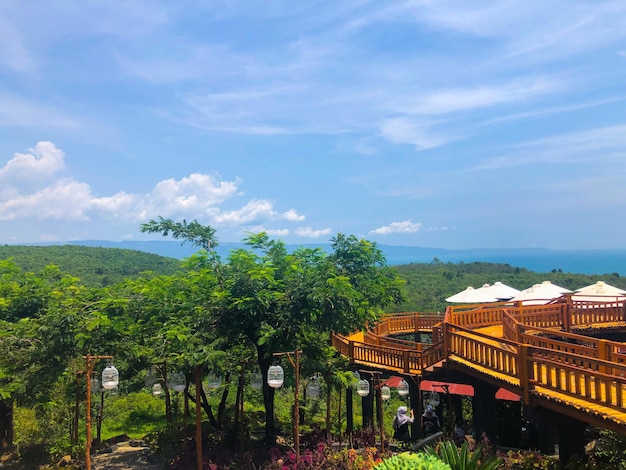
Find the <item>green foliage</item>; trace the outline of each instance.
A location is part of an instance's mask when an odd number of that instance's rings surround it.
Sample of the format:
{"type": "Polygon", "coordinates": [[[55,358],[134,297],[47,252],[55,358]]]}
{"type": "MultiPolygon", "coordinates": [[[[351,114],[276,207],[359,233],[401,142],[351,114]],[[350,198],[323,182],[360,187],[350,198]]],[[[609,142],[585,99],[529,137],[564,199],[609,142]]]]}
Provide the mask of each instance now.
{"type": "MultiPolygon", "coordinates": [[[[56,266],[63,272],[71,273],[78,278],[83,285],[98,287],[107,286],[131,277],[136,277],[145,272],[152,272],[158,274],[172,274],[180,270],[180,261],[178,260],[136,250],[80,246],[74,245],[34,246],[0,245],[0,260],[11,260],[15,265],[25,272],[40,272],[47,266],[52,265],[56,266]]],[[[4,296],[0,292],[0,298],[4,296]]]]}
{"type": "Polygon", "coordinates": [[[505,453],[497,453],[502,458],[503,462],[500,468],[503,470],[555,470],[560,468],[558,457],[542,455],[541,453],[536,451],[514,450],[510,450],[505,453]]]}
{"type": "Polygon", "coordinates": [[[450,470],[451,467],[436,456],[425,453],[420,453],[404,452],[385,459],[373,468],[384,470],[399,470],[403,469],[420,470],[450,470]]]}
{"type": "Polygon", "coordinates": [[[448,464],[452,470],[496,470],[502,462],[501,458],[494,455],[486,455],[482,452],[483,448],[483,444],[478,445],[474,451],[470,451],[469,444],[465,441],[459,449],[454,442],[449,441],[442,441],[434,447],[427,447],[425,450],[426,453],[437,457],[448,464]]]}
{"type": "Polygon", "coordinates": [[[590,462],[598,468],[602,468],[620,470],[626,469],[626,436],[617,433],[613,431],[599,429],[597,437],[594,442],[594,445],[590,453],[590,462]]]}

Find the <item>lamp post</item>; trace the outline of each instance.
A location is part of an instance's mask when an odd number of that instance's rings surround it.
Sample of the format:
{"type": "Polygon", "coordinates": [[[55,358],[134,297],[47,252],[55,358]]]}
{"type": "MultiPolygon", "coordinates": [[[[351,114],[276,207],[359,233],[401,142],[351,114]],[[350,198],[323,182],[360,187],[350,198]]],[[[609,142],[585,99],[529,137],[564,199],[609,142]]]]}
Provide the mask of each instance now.
{"type": "MultiPolygon", "coordinates": [[[[85,373],[86,381],[86,402],[86,448],[85,452],[86,464],[86,469],[91,470],[91,450],[92,438],[91,415],[91,392],[92,385],[91,376],[96,362],[101,359],[113,359],[113,356],[87,355],[82,357],[86,362],[86,369],[85,373]]],[[[111,365],[109,365],[103,373],[102,380],[102,387],[106,389],[111,389],[117,387],[119,376],[116,368],[111,365]]]]}
{"type": "MultiPolygon", "coordinates": [[[[375,377],[375,389],[379,389],[376,395],[377,403],[377,408],[379,412],[379,429],[381,444],[381,455],[384,451],[384,426],[383,417],[382,396],[383,392],[382,388],[386,388],[385,392],[385,396],[389,397],[388,393],[391,391],[386,387],[380,387],[380,376],[383,372],[377,371],[360,370],[360,372],[369,374],[374,379],[375,377]]],[[[367,391],[365,388],[365,384],[361,382],[368,382],[366,381],[360,381],[357,391],[358,394],[363,397],[369,395],[369,384],[367,384],[367,391]]]]}
{"type": "MultiPolygon", "coordinates": [[[[300,413],[299,406],[299,359],[301,351],[296,349],[295,351],[282,353],[274,353],[274,357],[286,356],[294,369],[295,373],[294,409],[294,423],[293,430],[295,453],[298,461],[300,457],[299,426],[299,417],[300,413]],[[294,358],[291,357],[293,353],[294,358]]],[[[267,384],[273,388],[279,388],[283,382],[282,368],[279,366],[272,366],[268,371],[267,384]],[[278,369],[273,369],[275,367],[278,369]]]]}

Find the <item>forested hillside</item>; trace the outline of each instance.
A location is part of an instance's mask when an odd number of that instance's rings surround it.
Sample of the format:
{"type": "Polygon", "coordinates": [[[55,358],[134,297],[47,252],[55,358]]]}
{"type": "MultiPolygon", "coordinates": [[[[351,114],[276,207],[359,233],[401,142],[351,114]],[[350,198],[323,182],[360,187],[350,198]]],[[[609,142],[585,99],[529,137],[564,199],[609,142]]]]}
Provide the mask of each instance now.
{"type": "Polygon", "coordinates": [[[73,245],[37,246],[11,246],[5,245],[0,247],[0,260],[12,259],[15,264],[25,271],[38,272],[46,266],[52,264],[58,266],[63,272],[79,278],[83,284],[90,286],[104,286],[113,284],[125,278],[137,276],[140,272],[151,271],[157,274],[171,274],[180,268],[180,260],[165,257],[140,251],[122,249],[92,247],[73,245]]]}
{"type": "Polygon", "coordinates": [[[520,290],[526,289],[534,284],[548,280],[553,283],[571,290],[577,289],[596,282],[602,280],[609,284],[626,290],[626,277],[621,277],[617,274],[607,275],[597,275],[577,274],[554,271],[547,273],[538,273],[506,264],[498,264],[478,262],[472,263],[442,263],[436,260],[430,263],[415,263],[404,265],[394,266],[400,277],[406,280],[406,302],[396,307],[393,311],[443,312],[449,304],[444,299],[471,286],[477,289],[486,283],[492,284],[498,281],[520,290]]]}

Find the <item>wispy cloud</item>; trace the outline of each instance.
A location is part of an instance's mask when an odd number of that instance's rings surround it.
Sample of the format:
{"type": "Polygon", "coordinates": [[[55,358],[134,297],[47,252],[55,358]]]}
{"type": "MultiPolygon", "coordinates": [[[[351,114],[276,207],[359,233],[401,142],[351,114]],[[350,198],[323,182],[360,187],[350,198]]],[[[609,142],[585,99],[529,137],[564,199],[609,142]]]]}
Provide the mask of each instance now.
{"type": "Polygon", "coordinates": [[[562,134],[542,139],[538,139],[517,145],[509,153],[495,157],[485,159],[476,166],[474,170],[492,170],[512,167],[532,165],[543,165],[553,163],[565,164],[578,163],[593,163],[596,168],[612,165],[626,158],[626,125],[617,125],[562,134]]]}
{"type": "Polygon", "coordinates": [[[402,233],[402,234],[413,233],[419,232],[422,226],[422,223],[414,223],[409,220],[398,222],[393,222],[386,226],[382,226],[372,230],[369,232],[370,234],[383,235],[395,234],[402,233]]]}
{"type": "Polygon", "coordinates": [[[445,89],[420,96],[410,99],[403,111],[410,114],[423,114],[427,115],[440,114],[446,114],[499,105],[505,103],[524,101],[541,95],[564,90],[564,83],[542,78],[536,78],[522,81],[516,81],[493,86],[484,86],[469,88],[445,89]]]}
{"type": "Polygon", "coordinates": [[[331,228],[317,229],[317,230],[308,226],[306,227],[300,227],[295,230],[296,235],[306,238],[312,238],[314,239],[330,235],[332,230],[331,228]]]}
{"type": "Polygon", "coordinates": [[[22,33],[12,24],[8,21],[0,17],[0,63],[13,70],[19,72],[32,72],[36,70],[37,65],[26,45],[22,33]]]}
{"type": "Polygon", "coordinates": [[[425,150],[439,147],[457,138],[452,136],[447,136],[431,131],[431,125],[427,123],[411,119],[412,118],[396,118],[384,120],[381,126],[381,135],[386,139],[395,143],[414,145],[417,150],[425,150]]]}
{"type": "Polygon", "coordinates": [[[78,129],[86,126],[80,120],[70,117],[63,111],[52,105],[0,92],[0,126],[7,127],[30,127],[53,128],[78,129]]]}

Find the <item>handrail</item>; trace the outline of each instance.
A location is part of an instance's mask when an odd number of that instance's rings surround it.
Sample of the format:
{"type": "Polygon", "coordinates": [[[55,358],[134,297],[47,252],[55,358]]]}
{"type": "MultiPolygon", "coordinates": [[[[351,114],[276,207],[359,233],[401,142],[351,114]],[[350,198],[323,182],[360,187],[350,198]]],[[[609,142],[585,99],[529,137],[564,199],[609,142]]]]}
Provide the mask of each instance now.
{"type": "Polygon", "coordinates": [[[626,413],[626,344],[582,335],[580,331],[608,326],[623,326],[626,322],[626,302],[584,303],[566,300],[543,305],[525,306],[520,303],[504,303],[455,307],[448,307],[443,316],[413,312],[387,315],[365,334],[364,342],[351,341],[348,337],[332,334],[332,343],[339,352],[353,362],[405,373],[423,375],[431,367],[444,360],[461,363],[481,374],[491,374],[499,380],[520,388],[525,402],[535,395],[556,394],[591,403],[586,409],[595,414],[599,405],[626,413]],[[393,337],[394,334],[417,333],[426,329],[432,330],[433,344],[428,345],[393,337]],[[502,336],[492,336],[490,326],[502,326],[502,336]]]}

